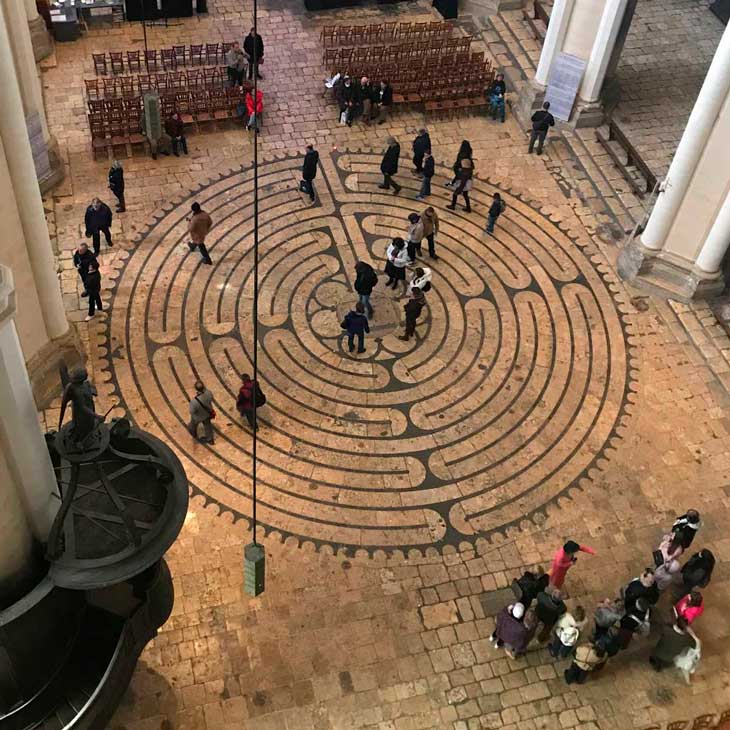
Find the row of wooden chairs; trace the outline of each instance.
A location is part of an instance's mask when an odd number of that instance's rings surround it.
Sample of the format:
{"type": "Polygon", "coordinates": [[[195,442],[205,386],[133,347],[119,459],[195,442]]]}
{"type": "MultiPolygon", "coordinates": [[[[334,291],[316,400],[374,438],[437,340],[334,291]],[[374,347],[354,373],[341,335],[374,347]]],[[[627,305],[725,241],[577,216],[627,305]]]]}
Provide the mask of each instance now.
{"type": "Polygon", "coordinates": [[[143,95],[149,91],[184,90],[198,88],[211,88],[223,86],[227,81],[227,73],[225,67],[203,67],[198,69],[188,69],[183,71],[163,72],[133,76],[123,76],[89,79],[85,80],[87,100],[92,100],[114,98],[129,98],[143,95]]]}
{"type": "Polygon", "coordinates": [[[451,33],[453,26],[447,21],[436,21],[434,22],[391,22],[363,25],[355,25],[323,26],[320,35],[320,39],[324,47],[331,48],[348,45],[367,45],[394,42],[398,40],[433,40],[439,37],[446,37],[451,33]]]}
{"type": "Polygon", "coordinates": [[[150,49],[146,51],[134,50],[92,54],[95,74],[104,76],[110,73],[114,75],[125,73],[125,69],[131,73],[146,71],[173,70],[181,67],[225,64],[226,55],[232,46],[234,42],[219,42],[213,43],[182,45],[174,45],[168,48],[158,49],[150,49]]]}
{"type": "Polygon", "coordinates": [[[323,53],[322,62],[327,69],[336,69],[349,66],[349,64],[374,61],[389,62],[406,61],[447,53],[462,53],[470,51],[472,38],[468,35],[460,38],[451,38],[432,44],[428,42],[411,42],[395,44],[391,46],[371,46],[336,48],[325,49],[323,53]]]}
{"type": "MultiPolygon", "coordinates": [[[[672,721],[667,724],[665,730],[730,730],[730,709],[723,711],[719,718],[714,714],[704,714],[694,719],[694,721],[682,720],[672,721]]],[[[664,730],[661,724],[654,724],[642,730],[664,730]]]]}
{"type": "Polygon", "coordinates": [[[122,109],[112,109],[90,113],[88,119],[91,136],[92,154],[95,160],[102,149],[108,155],[110,150],[114,155],[118,148],[129,148],[132,152],[135,145],[141,145],[144,149],[146,139],[142,132],[142,113],[139,102],[135,105],[131,104],[122,109]]]}

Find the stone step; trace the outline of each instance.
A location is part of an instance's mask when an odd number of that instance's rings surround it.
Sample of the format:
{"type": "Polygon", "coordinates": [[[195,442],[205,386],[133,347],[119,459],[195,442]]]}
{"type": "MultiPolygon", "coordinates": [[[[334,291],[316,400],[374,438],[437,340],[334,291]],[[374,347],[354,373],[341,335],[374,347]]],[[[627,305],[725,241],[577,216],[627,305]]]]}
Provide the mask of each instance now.
{"type": "Polygon", "coordinates": [[[489,17],[493,31],[498,35],[500,48],[495,49],[494,54],[499,66],[503,68],[509,66],[515,67],[519,72],[521,79],[531,78],[534,74],[535,66],[532,62],[527,50],[523,45],[506,20],[504,13],[498,13],[489,17]]]}
{"type": "Polygon", "coordinates": [[[518,59],[524,59],[523,67],[529,76],[533,76],[539,60],[543,42],[536,39],[532,30],[524,19],[521,9],[520,11],[502,11],[500,15],[505,25],[519,44],[520,54],[515,54],[518,59]]]}

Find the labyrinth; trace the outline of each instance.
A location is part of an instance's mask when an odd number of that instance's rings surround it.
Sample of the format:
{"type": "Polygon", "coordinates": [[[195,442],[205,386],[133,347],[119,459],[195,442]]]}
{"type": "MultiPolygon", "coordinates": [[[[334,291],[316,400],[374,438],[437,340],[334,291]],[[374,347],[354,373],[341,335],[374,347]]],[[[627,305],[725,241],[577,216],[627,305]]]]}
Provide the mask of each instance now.
{"type": "MultiPolygon", "coordinates": [[[[392,550],[438,548],[504,532],[545,514],[546,508],[583,481],[614,438],[624,412],[629,382],[627,343],[619,311],[604,277],[582,247],[515,191],[501,190],[508,206],[492,238],[484,232],[485,215],[496,185],[480,180],[474,186],[472,215],[444,210],[450,198],[442,183],[447,170],[438,169],[429,203],[437,209],[441,223],[433,272],[433,284],[414,341],[400,341],[403,300],[397,302],[382,273],[386,246],[394,235],[405,236],[407,214],[426,207],[413,199],[419,186],[404,153],[398,178],[405,187],[399,196],[378,189],[380,156],[372,151],[322,153],[314,207],[297,192],[301,157],[272,158],[260,166],[259,295],[259,379],[268,401],[259,411],[258,518],[264,529],[319,545],[392,550]],[[371,262],[380,274],[374,297],[376,311],[365,355],[350,356],[338,322],[353,302],[354,265],[359,259],[371,262]]],[[[252,435],[234,407],[241,373],[252,372],[253,243],[252,168],[243,167],[209,181],[165,207],[137,241],[117,275],[108,334],[108,366],[117,395],[135,422],[171,444],[181,457],[193,491],[239,520],[251,518],[252,435]],[[201,379],[214,393],[216,441],[213,446],[193,442],[185,427],[195,380],[201,379]],[[211,214],[215,225],[207,241],[214,266],[206,266],[186,246],[186,220],[195,199],[211,214]]]]}

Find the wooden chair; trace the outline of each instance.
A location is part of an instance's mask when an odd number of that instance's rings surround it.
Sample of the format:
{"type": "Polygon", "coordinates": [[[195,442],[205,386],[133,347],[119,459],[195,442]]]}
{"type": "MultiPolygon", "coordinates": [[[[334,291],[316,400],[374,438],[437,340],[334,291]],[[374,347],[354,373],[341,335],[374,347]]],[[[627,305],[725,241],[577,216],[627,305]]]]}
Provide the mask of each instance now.
{"type": "Polygon", "coordinates": [[[217,68],[213,67],[207,67],[202,69],[203,84],[206,88],[210,88],[214,87],[217,83],[218,79],[218,72],[217,68]]]}
{"type": "Polygon", "coordinates": [[[173,55],[174,60],[176,67],[185,66],[186,64],[187,49],[185,45],[173,45],[172,49],[173,55]]]}
{"type": "Polygon", "coordinates": [[[191,65],[203,65],[204,61],[204,48],[203,44],[190,44],[190,52],[189,56],[191,65]]]}
{"type": "Polygon", "coordinates": [[[127,67],[130,72],[141,72],[141,53],[139,50],[129,51],[129,49],[126,53],[127,57],[127,67]]]}
{"type": "Polygon", "coordinates": [[[92,57],[94,65],[94,68],[96,75],[106,75],[108,71],[107,66],[107,59],[105,53],[97,54],[99,53],[92,53],[92,57]]]}
{"type": "Polygon", "coordinates": [[[218,59],[220,51],[220,43],[205,43],[206,63],[209,65],[215,65],[218,63],[218,59]]]}
{"type": "Polygon", "coordinates": [[[209,96],[210,102],[209,110],[217,123],[230,117],[228,102],[226,95],[225,90],[221,89],[216,89],[211,91],[209,96]]]}
{"type": "Polygon", "coordinates": [[[154,88],[152,84],[150,74],[139,74],[137,78],[138,88],[140,96],[143,96],[154,88]]]}
{"type": "Polygon", "coordinates": [[[168,74],[168,88],[172,91],[179,92],[185,90],[187,86],[187,78],[184,71],[176,71],[168,74]]]}
{"type": "Polygon", "coordinates": [[[91,135],[92,157],[96,161],[99,151],[104,150],[108,154],[109,141],[107,137],[102,115],[100,115],[89,114],[89,123],[91,135]]]}
{"type": "Polygon", "coordinates": [[[233,46],[233,42],[221,42],[221,56],[224,62],[228,53],[233,46]]]}
{"type": "Polygon", "coordinates": [[[336,36],[336,26],[330,26],[326,25],[322,27],[320,34],[320,40],[324,48],[334,45],[336,36]]]}
{"type": "Polygon", "coordinates": [[[84,79],[85,86],[87,99],[100,99],[100,88],[98,79],[84,79]]]}
{"type": "Polygon", "coordinates": [[[407,38],[410,34],[412,23],[410,22],[399,22],[397,29],[396,36],[401,39],[407,38]]]}
{"type": "Polygon", "coordinates": [[[689,721],[683,720],[671,722],[667,725],[667,730],[686,730],[689,721]]]}
{"type": "Polygon", "coordinates": [[[692,725],[692,730],[711,730],[716,727],[715,722],[716,717],[714,713],[712,714],[704,714],[695,718],[695,719],[692,725]]]}
{"type": "Polygon", "coordinates": [[[162,66],[164,70],[168,70],[175,69],[177,65],[173,49],[171,48],[162,48],[160,52],[162,66]]]}
{"type": "Polygon", "coordinates": [[[118,93],[117,90],[117,80],[113,78],[104,78],[102,84],[103,82],[103,98],[108,99],[116,97],[118,93]]]}
{"type": "Polygon", "coordinates": [[[383,22],[383,30],[384,40],[387,42],[394,42],[397,33],[398,22],[383,22]]]}
{"type": "Polygon", "coordinates": [[[198,91],[193,94],[193,99],[195,119],[199,127],[200,123],[210,122],[214,120],[213,114],[210,110],[209,105],[209,96],[207,91],[198,91]]]}
{"type": "Polygon", "coordinates": [[[119,74],[124,73],[124,69],[123,52],[109,52],[111,67],[112,74],[119,74]]]}
{"type": "Polygon", "coordinates": [[[192,98],[192,94],[189,92],[184,92],[176,94],[176,108],[184,124],[195,124],[194,109],[192,98]]]}
{"type": "Polygon", "coordinates": [[[119,78],[122,98],[129,99],[137,96],[136,79],[132,76],[127,76],[119,78]]]}
{"type": "Polygon", "coordinates": [[[112,149],[112,153],[116,155],[116,148],[124,147],[125,157],[127,153],[127,148],[128,136],[126,127],[123,120],[116,120],[109,123],[110,141],[109,143],[112,149]]]}
{"type": "Polygon", "coordinates": [[[169,87],[168,78],[168,74],[164,72],[155,74],[155,86],[160,93],[163,93],[167,91],[169,87]]]}
{"type": "Polygon", "coordinates": [[[145,61],[146,67],[148,71],[157,71],[159,67],[158,62],[158,54],[157,50],[154,49],[150,50],[145,50],[145,61]]]}
{"type": "Polygon", "coordinates": [[[125,121],[125,129],[128,140],[133,153],[135,145],[141,145],[143,152],[146,148],[146,138],[142,133],[142,128],[141,113],[138,106],[137,109],[128,111],[125,121]]]}

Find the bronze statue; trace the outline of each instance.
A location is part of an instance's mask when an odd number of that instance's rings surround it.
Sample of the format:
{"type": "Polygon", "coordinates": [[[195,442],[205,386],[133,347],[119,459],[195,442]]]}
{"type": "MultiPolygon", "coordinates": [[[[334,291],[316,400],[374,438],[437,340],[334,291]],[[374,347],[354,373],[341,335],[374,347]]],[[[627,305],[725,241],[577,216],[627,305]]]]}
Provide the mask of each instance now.
{"type": "Polygon", "coordinates": [[[62,425],[67,404],[71,402],[72,414],[72,427],[69,433],[72,440],[78,444],[82,443],[91,433],[95,431],[97,426],[103,419],[95,413],[93,397],[97,393],[88,380],[87,371],[83,368],[75,368],[70,375],[70,379],[63,392],[59,422],[59,431],[62,425]]]}

